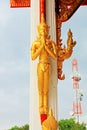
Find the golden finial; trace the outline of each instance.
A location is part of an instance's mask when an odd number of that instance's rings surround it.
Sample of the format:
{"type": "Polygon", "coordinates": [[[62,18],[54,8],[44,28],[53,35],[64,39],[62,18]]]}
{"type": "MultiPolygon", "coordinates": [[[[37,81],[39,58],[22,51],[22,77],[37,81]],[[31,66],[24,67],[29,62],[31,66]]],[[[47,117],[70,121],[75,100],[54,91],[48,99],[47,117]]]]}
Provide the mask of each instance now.
{"type": "Polygon", "coordinates": [[[45,21],[45,17],[43,13],[42,12],[41,19],[41,23],[47,23],[45,21]]]}
{"type": "Polygon", "coordinates": [[[58,123],[54,117],[53,115],[52,108],[50,108],[49,113],[49,115],[47,119],[43,122],[42,126],[42,130],[57,130],[58,124],[58,123]]]}
{"type": "Polygon", "coordinates": [[[49,111],[49,116],[53,116],[53,112],[51,107],[49,111]]]}

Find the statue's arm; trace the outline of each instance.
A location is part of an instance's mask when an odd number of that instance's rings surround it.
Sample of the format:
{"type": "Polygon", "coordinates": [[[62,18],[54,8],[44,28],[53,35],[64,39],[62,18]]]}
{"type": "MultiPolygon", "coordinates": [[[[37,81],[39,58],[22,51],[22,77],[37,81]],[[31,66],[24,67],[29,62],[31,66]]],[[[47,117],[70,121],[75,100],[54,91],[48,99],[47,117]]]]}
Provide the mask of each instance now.
{"type": "Polygon", "coordinates": [[[57,55],[56,51],[56,47],[54,43],[53,42],[49,44],[52,44],[52,48],[48,48],[47,44],[46,46],[45,44],[45,48],[49,54],[53,59],[57,59],[57,57],[56,53],[57,55]]]}
{"type": "Polygon", "coordinates": [[[42,51],[43,47],[41,44],[38,48],[38,42],[34,42],[32,45],[31,50],[31,56],[32,60],[34,60],[39,56],[41,51],[42,51]]]}
{"type": "Polygon", "coordinates": [[[52,41],[52,46],[53,52],[56,56],[57,54],[57,47],[55,43],[53,42],[52,41]]]}

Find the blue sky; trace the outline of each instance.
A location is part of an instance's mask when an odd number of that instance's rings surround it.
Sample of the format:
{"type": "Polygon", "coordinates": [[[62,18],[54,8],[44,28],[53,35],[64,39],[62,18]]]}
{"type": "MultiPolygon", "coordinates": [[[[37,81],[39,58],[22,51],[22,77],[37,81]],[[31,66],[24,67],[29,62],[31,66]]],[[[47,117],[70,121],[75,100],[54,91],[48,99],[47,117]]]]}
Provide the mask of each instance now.
{"type": "Polygon", "coordinates": [[[65,73],[66,77],[67,78],[63,81],[59,81],[59,119],[63,118],[67,118],[71,117],[70,114],[69,114],[72,109],[73,103],[73,98],[74,94],[73,89],[73,82],[71,78],[72,70],[72,62],[73,58],[76,58],[78,61],[78,70],[81,75],[82,78],[80,82],[79,83],[80,89],[82,89],[84,96],[83,95],[82,107],[83,113],[81,117],[81,118],[86,117],[86,123],[87,121],[87,68],[87,46],[87,17],[86,13],[87,11],[87,7],[85,6],[81,6],[71,18],[70,18],[68,22],[63,23],[62,30],[62,36],[61,36],[63,40],[63,44],[66,44],[67,40],[67,34],[69,27],[73,33],[73,39],[76,40],[77,43],[73,50],[73,53],[70,59],[66,60],[63,65],[63,72],[65,73]]]}
{"type": "MultiPolygon", "coordinates": [[[[9,0],[1,0],[0,3],[0,130],[4,130],[13,126],[16,125],[20,126],[25,124],[28,123],[29,119],[29,67],[29,62],[30,58],[29,54],[30,44],[30,9],[28,8],[11,9],[9,5],[9,0]]],[[[87,71],[86,73],[87,59],[86,61],[87,53],[86,47],[87,41],[87,17],[86,13],[87,11],[87,7],[80,7],[73,16],[68,22],[63,23],[62,30],[62,35],[63,43],[66,44],[67,38],[67,32],[69,28],[72,30],[73,34],[73,39],[77,41],[77,44],[70,59],[64,62],[64,65],[63,70],[67,78],[63,81],[59,81],[59,85],[58,83],[59,89],[59,119],[63,118],[67,118],[70,117],[69,113],[72,109],[73,99],[73,87],[72,80],[70,76],[72,72],[72,65],[71,63],[73,58],[77,58],[79,66],[79,73],[81,74],[82,78],[82,79],[79,84],[80,84],[80,88],[83,89],[84,95],[82,103],[83,112],[83,116],[87,115],[87,92],[86,94],[87,88],[87,71]]]]}
{"type": "Polygon", "coordinates": [[[21,9],[11,9],[10,7],[9,0],[1,0],[0,3],[0,130],[5,130],[5,129],[15,125],[21,126],[27,123],[28,123],[29,119],[29,53],[30,33],[30,9],[25,8],[21,9]]]}

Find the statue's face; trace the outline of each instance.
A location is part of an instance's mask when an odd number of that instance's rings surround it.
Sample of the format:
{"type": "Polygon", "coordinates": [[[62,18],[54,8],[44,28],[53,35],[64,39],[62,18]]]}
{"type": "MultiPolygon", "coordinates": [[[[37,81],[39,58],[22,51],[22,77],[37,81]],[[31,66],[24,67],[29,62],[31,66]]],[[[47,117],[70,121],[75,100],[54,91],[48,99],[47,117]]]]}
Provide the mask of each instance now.
{"type": "Polygon", "coordinates": [[[41,36],[45,36],[45,38],[48,34],[48,27],[46,25],[42,25],[39,29],[38,31],[40,35],[41,36]]]}

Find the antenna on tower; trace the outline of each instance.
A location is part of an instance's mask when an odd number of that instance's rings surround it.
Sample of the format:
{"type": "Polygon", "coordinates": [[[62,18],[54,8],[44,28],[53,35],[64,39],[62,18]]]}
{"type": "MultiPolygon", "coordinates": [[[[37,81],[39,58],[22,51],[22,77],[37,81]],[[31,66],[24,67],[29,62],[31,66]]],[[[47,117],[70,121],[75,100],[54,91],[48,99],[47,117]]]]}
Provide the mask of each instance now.
{"type": "Polygon", "coordinates": [[[81,90],[79,84],[80,79],[81,81],[81,76],[78,71],[78,63],[77,59],[73,59],[72,62],[72,72],[73,86],[74,97],[73,100],[73,110],[72,114],[73,112],[72,116],[73,114],[76,118],[76,122],[79,122],[80,120],[80,116],[82,113],[82,107],[81,103],[83,94],[81,90]]]}

